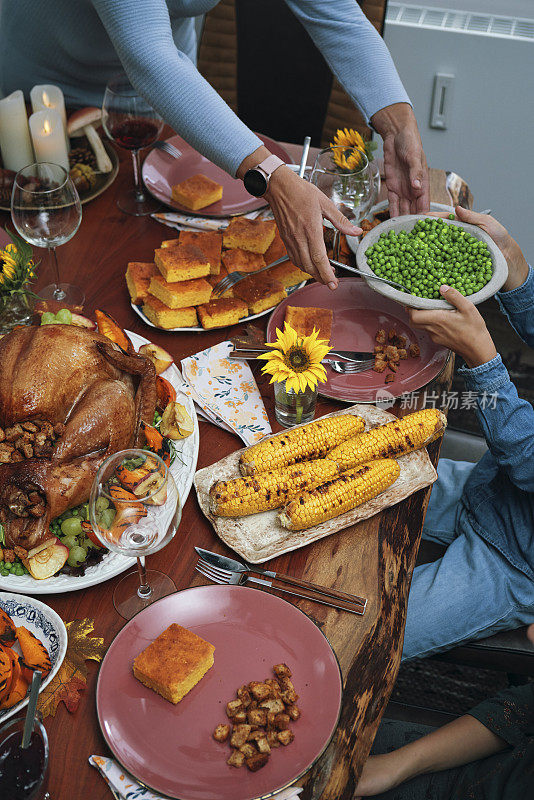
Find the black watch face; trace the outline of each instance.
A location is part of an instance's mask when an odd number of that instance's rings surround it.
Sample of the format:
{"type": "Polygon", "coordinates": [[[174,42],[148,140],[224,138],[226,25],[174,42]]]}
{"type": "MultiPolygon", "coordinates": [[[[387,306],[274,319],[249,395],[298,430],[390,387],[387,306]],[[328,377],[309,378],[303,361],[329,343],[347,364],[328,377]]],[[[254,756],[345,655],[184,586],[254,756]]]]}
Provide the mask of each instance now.
{"type": "Polygon", "coordinates": [[[264,195],[267,189],[267,181],[264,175],[259,170],[251,169],[246,172],[243,181],[246,189],[252,196],[260,197],[264,195]]]}

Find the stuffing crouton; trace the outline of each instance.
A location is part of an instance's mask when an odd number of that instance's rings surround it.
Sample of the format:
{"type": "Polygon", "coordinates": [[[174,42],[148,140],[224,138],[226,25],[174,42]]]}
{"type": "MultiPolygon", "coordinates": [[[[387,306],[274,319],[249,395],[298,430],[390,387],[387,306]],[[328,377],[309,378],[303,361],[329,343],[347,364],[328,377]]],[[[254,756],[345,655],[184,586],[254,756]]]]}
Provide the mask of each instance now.
{"type": "Polygon", "coordinates": [[[275,722],[276,714],[273,712],[268,712],[267,715],[267,730],[269,730],[273,728],[275,728],[275,722]]]}
{"type": "Polygon", "coordinates": [[[246,758],[250,758],[254,756],[258,751],[254,745],[249,743],[246,743],[240,747],[239,750],[246,758]]]}
{"type": "Polygon", "coordinates": [[[376,345],[374,348],[374,354],[376,355],[380,354],[384,352],[384,345],[376,345]]]}
{"type": "Polygon", "coordinates": [[[381,359],[379,360],[375,360],[374,366],[373,367],[373,371],[380,373],[384,372],[388,363],[385,360],[381,359]]]}
{"type": "Polygon", "coordinates": [[[387,364],[388,368],[393,372],[397,372],[398,368],[398,364],[392,361],[388,361],[387,364]]]}
{"type": "Polygon", "coordinates": [[[396,338],[395,345],[400,349],[406,349],[407,339],[405,336],[401,335],[397,335],[396,338]]]}
{"type": "Polygon", "coordinates": [[[267,731],[267,740],[270,748],[277,748],[280,746],[280,742],[278,738],[278,734],[277,730],[267,731]]]}
{"type": "Polygon", "coordinates": [[[382,344],[382,345],[386,343],[386,333],[384,329],[379,329],[376,334],[375,339],[378,344],[382,344]]]}
{"type": "Polygon", "coordinates": [[[299,698],[299,696],[293,688],[291,688],[281,693],[281,698],[286,705],[290,705],[296,702],[299,698]]]}
{"type": "Polygon", "coordinates": [[[240,700],[235,700],[227,703],[226,710],[227,716],[232,719],[238,712],[243,710],[243,706],[240,700]]]}
{"type": "Polygon", "coordinates": [[[403,360],[408,358],[407,350],[403,348],[399,348],[398,350],[398,354],[400,359],[403,360]]]}
{"type": "Polygon", "coordinates": [[[264,683],[270,687],[271,697],[276,698],[280,697],[280,691],[281,691],[279,682],[275,679],[267,679],[264,683]]]}
{"type": "Polygon", "coordinates": [[[279,731],[277,735],[279,740],[282,745],[286,746],[290,744],[294,739],[294,734],[291,730],[285,729],[286,730],[279,731]]]}
{"type": "Polygon", "coordinates": [[[265,726],[267,723],[267,713],[266,709],[259,708],[261,709],[255,709],[249,710],[247,715],[249,724],[255,726],[265,726]]]}
{"type": "Polygon", "coordinates": [[[399,361],[399,356],[397,347],[393,345],[388,345],[385,349],[385,355],[387,360],[397,362],[399,361]]]}
{"type": "Polygon", "coordinates": [[[266,734],[262,737],[257,739],[256,742],[257,747],[260,753],[269,754],[271,750],[266,734]]]}
{"type": "Polygon", "coordinates": [[[289,705],[286,709],[286,713],[287,713],[291,720],[296,721],[294,720],[300,719],[299,718],[301,714],[300,710],[297,705],[292,704],[294,705],[289,705]]]}
{"type": "Polygon", "coordinates": [[[409,356],[415,358],[420,356],[420,349],[418,345],[416,344],[412,344],[409,346],[408,353],[409,351],[409,356]]]}
{"type": "Polygon", "coordinates": [[[270,699],[264,701],[260,703],[260,708],[265,709],[270,712],[277,713],[283,712],[285,707],[284,702],[280,699],[270,699]]]}
{"type": "Polygon", "coordinates": [[[244,709],[239,711],[232,717],[232,721],[234,724],[242,724],[247,722],[247,713],[244,709]]]}
{"type": "Polygon", "coordinates": [[[254,682],[249,683],[249,689],[252,695],[256,700],[260,701],[264,700],[270,696],[270,687],[262,682],[252,681],[254,682]]]}
{"type": "Polygon", "coordinates": [[[234,725],[230,741],[231,747],[239,748],[244,745],[251,731],[251,726],[247,724],[234,725]]]}
{"type": "Polygon", "coordinates": [[[283,730],[287,729],[289,725],[290,719],[289,715],[285,713],[278,713],[275,718],[275,725],[278,730],[283,730]]]}
{"type": "Polygon", "coordinates": [[[237,696],[241,702],[244,708],[248,708],[250,705],[252,699],[249,691],[247,686],[245,685],[237,689],[237,696]]]}
{"type": "Polygon", "coordinates": [[[230,725],[226,724],[219,724],[215,729],[213,733],[213,737],[216,741],[221,742],[225,742],[230,734],[230,725]]]}
{"type": "Polygon", "coordinates": [[[285,677],[289,678],[293,675],[290,669],[285,663],[281,663],[273,666],[273,670],[278,679],[285,677]]]}
{"type": "Polygon", "coordinates": [[[243,766],[245,761],[245,756],[238,750],[234,749],[230,757],[226,763],[231,766],[238,768],[243,766]]]}
{"type": "Polygon", "coordinates": [[[268,754],[261,753],[257,753],[251,757],[246,759],[246,765],[250,771],[254,772],[265,766],[268,760],[268,754]]]}
{"type": "Polygon", "coordinates": [[[392,342],[397,338],[397,334],[395,329],[390,329],[388,333],[388,339],[391,343],[392,342]]]}
{"type": "Polygon", "coordinates": [[[385,378],[385,383],[392,383],[395,379],[395,374],[393,373],[388,373],[385,378]]]}

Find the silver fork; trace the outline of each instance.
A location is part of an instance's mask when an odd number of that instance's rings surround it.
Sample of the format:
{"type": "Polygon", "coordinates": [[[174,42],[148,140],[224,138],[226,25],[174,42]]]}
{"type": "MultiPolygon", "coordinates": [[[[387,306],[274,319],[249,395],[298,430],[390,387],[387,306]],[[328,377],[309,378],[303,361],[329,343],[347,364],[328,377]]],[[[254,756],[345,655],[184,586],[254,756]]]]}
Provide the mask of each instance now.
{"type": "Polygon", "coordinates": [[[162,140],[158,140],[152,144],[152,148],[160,150],[166,153],[172,157],[177,159],[181,157],[182,153],[174,145],[169,142],[162,140]]]}
{"type": "Polygon", "coordinates": [[[269,269],[288,260],[288,256],[284,256],[264,267],[252,272],[247,272],[235,271],[230,273],[217,283],[213,289],[212,296],[217,297],[224,293],[242,280],[269,269]]]}
{"type": "Polygon", "coordinates": [[[306,588],[314,585],[292,578],[292,585],[301,590],[299,591],[282,587],[274,583],[272,578],[269,580],[250,576],[251,571],[266,575],[276,575],[279,580],[287,580],[289,576],[280,576],[276,573],[254,569],[250,570],[243,566],[241,571],[233,571],[216,567],[210,564],[200,556],[194,569],[205,577],[217,584],[242,585],[245,581],[267,587],[289,594],[342,610],[345,610],[358,615],[364,615],[367,603],[366,599],[331,590],[323,589],[322,587],[306,588]],[[352,598],[347,600],[343,597],[352,598]]]}
{"type": "Polygon", "coordinates": [[[357,362],[342,361],[332,360],[328,365],[336,372],[344,374],[353,374],[369,370],[374,366],[374,360],[372,360],[357,362]]]}

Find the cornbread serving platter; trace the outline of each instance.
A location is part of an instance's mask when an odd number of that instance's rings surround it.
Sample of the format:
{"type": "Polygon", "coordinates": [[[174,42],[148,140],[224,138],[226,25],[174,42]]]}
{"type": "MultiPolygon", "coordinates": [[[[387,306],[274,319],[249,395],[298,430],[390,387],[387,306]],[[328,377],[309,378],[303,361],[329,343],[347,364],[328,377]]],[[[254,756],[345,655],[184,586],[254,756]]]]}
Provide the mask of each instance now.
{"type": "MultiPolygon", "coordinates": [[[[8,591],[29,594],[54,594],[78,590],[102,583],[132,567],[136,563],[134,559],[116,553],[108,552],[98,564],[88,567],[83,576],[73,576],[59,573],[45,580],[37,580],[28,574],[21,576],[10,574],[5,577],[0,577],[0,588],[8,591]]],[[[162,375],[176,388],[179,401],[183,404],[194,423],[194,431],[188,438],[175,442],[177,457],[171,467],[171,472],[176,484],[182,506],[188,497],[197,463],[199,443],[199,435],[198,422],[193,401],[180,391],[183,381],[180,371],[173,363],[162,375]]],[[[127,330],[126,332],[137,352],[141,345],[150,343],[148,339],[127,330]]]]}
{"type": "MultiPolygon", "coordinates": [[[[229,325],[222,328],[213,328],[205,329],[200,325],[188,327],[168,328],[164,328],[154,325],[143,312],[140,306],[131,302],[131,307],[142,320],[146,324],[151,327],[166,332],[191,332],[198,333],[211,332],[215,330],[221,330],[229,325]]],[[[254,315],[249,315],[239,320],[238,324],[245,324],[268,314],[272,313],[276,306],[274,306],[254,315]]],[[[293,287],[286,288],[286,292],[288,297],[295,291],[305,286],[306,282],[304,281],[293,287]]]]}
{"type": "MultiPolygon", "coordinates": [[[[392,485],[373,499],[339,516],[320,524],[301,531],[292,531],[283,527],[278,520],[279,510],[263,512],[238,518],[228,518],[216,516],[211,512],[209,502],[209,489],[215,481],[240,477],[238,463],[243,450],[239,450],[210,466],[197,471],[194,482],[200,507],[213,526],[218,536],[248,562],[258,564],[308,544],[370,517],[397,503],[419,490],[432,484],[438,477],[425,448],[397,458],[401,473],[392,485]]],[[[395,420],[395,416],[372,405],[356,404],[342,411],[329,414],[322,418],[351,413],[363,417],[367,429],[395,420]]]]}

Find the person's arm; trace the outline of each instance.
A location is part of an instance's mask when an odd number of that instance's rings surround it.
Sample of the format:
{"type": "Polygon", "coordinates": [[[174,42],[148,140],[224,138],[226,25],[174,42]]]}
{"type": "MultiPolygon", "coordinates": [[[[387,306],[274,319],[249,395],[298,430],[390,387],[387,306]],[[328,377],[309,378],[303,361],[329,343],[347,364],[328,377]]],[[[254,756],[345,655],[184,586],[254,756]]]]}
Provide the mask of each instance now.
{"type": "Polygon", "coordinates": [[[392,752],[382,755],[370,756],[365,765],[355,791],[355,798],[374,796],[397,786],[419,775],[458,767],[501,751],[507,747],[507,742],[471,715],[465,715],[419,739],[392,752]]]}
{"type": "Polygon", "coordinates": [[[391,215],[426,212],[429,208],[429,193],[428,170],[414,113],[390,54],[383,40],[354,0],[337,0],[331,3],[320,0],[285,0],[288,6],[306,29],[343,87],[384,141],[384,166],[391,215]]]}
{"type": "Polygon", "coordinates": [[[520,399],[489,333],[482,317],[474,305],[454,288],[443,286],[439,289],[442,295],[456,310],[430,311],[410,310],[410,320],[414,327],[427,331],[434,342],[453,350],[463,358],[467,366],[460,369],[468,390],[476,393],[478,419],[481,425],[489,448],[499,465],[518,488],[527,491],[534,491],[534,408],[527,401],[520,399]]]}

